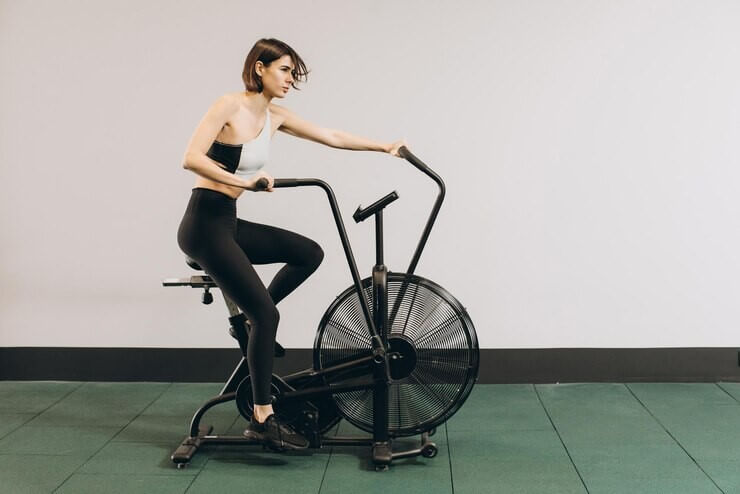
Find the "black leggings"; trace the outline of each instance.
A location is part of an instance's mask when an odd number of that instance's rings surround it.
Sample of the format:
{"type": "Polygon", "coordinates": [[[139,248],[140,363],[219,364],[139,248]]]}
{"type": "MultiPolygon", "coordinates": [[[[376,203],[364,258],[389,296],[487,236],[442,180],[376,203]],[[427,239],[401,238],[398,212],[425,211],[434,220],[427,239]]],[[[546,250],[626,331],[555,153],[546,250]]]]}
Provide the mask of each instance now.
{"type": "Polygon", "coordinates": [[[247,358],[253,390],[254,403],[260,405],[270,404],[270,386],[273,367],[274,347],[279,315],[276,304],[294,290],[317,269],[323,258],[323,250],[316,242],[293,232],[266,225],[245,221],[236,217],[236,200],[220,192],[204,188],[194,188],[185,213],[179,227],[177,239],[182,251],[197,262],[219,287],[248,317],[251,329],[247,354],[247,358]],[[253,268],[253,264],[283,263],[287,263],[276,275],[267,289],[253,268]]]}

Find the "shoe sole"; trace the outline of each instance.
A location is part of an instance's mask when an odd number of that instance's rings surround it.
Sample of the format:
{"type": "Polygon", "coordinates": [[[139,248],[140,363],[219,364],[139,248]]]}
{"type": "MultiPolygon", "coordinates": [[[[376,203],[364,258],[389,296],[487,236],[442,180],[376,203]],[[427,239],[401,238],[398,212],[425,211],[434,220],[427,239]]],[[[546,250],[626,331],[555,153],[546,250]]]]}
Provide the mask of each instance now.
{"type": "Polygon", "coordinates": [[[291,450],[303,450],[308,448],[308,445],[302,446],[295,445],[290,443],[285,443],[284,445],[280,445],[277,441],[269,440],[265,442],[269,448],[276,452],[281,452],[291,450]]]}
{"type": "Polygon", "coordinates": [[[281,443],[274,439],[266,438],[261,434],[253,431],[246,431],[243,435],[247,438],[261,443],[276,452],[280,452],[288,450],[298,450],[307,449],[310,445],[301,446],[288,443],[281,443]]]}

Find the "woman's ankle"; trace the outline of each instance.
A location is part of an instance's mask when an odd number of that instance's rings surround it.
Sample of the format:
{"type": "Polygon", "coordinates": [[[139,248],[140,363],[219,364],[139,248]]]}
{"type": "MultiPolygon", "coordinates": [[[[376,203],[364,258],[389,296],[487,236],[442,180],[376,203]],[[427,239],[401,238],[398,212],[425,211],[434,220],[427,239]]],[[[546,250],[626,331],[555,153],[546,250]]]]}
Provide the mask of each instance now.
{"type": "Polygon", "coordinates": [[[272,415],[274,415],[271,413],[269,414],[264,416],[260,416],[255,414],[254,417],[257,422],[261,424],[265,423],[268,418],[272,415]]]}
{"type": "Polygon", "coordinates": [[[260,423],[264,423],[270,415],[274,413],[271,405],[263,407],[259,406],[255,406],[253,415],[256,421],[260,423]]]}

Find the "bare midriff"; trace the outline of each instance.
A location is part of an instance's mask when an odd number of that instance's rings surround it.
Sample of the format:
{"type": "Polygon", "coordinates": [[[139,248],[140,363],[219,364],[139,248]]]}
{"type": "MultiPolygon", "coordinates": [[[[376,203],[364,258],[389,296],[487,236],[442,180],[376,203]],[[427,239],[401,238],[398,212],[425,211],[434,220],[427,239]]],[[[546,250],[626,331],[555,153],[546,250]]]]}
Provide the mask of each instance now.
{"type": "Polygon", "coordinates": [[[196,180],[195,187],[200,188],[205,188],[220,192],[236,200],[246,189],[238,187],[228,185],[218,182],[213,181],[209,179],[202,177],[198,177],[196,180]]]}

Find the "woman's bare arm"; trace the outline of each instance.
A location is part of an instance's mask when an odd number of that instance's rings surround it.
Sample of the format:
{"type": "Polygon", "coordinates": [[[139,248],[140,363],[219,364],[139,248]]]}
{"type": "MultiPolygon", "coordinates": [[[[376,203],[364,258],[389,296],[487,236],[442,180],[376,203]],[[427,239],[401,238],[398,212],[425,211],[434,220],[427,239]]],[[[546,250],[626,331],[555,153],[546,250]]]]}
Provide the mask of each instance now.
{"type": "Polygon", "coordinates": [[[276,105],[272,105],[273,111],[281,116],[283,120],[278,130],[294,136],[306,139],[332,147],[341,149],[375,151],[387,152],[396,155],[393,151],[397,151],[399,146],[395,145],[402,141],[395,143],[382,143],[351,134],[340,130],[334,129],[323,128],[301,118],[286,108],[276,105]]]}
{"type": "Polygon", "coordinates": [[[238,109],[238,102],[229,95],[224,95],[213,103],[194,132],[188,144],[183,161],[184,168],[208,179],[228,185],[252,190],[255,180],[244,180],[233,174],[226,171],[216,162],[210,159],[206,154],[211,145],[224,125],[238,109]]]}

